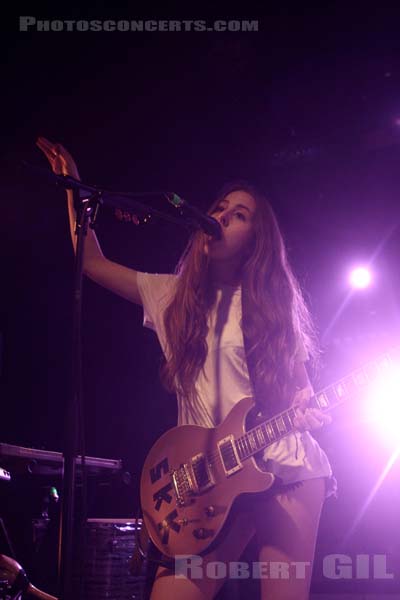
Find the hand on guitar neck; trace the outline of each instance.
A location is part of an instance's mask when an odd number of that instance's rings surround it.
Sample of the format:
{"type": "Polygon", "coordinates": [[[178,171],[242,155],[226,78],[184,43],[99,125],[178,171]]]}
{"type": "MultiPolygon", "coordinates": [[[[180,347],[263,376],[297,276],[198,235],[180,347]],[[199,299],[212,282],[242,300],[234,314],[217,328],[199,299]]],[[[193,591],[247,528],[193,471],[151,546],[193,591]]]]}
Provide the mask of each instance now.
{"type": "Polygon", "coordinates": [[[293,423],[296,429],[302,432],[309,430],[311,431],[322,427],[332,422],[332,417],[318,409],[309,407],[309,402],[314,393],[310,385],[297,391],[293,401],[292,406],[296,408],[296,416],[293,423]]]}
{"type": "Polygon", "coordinates": [[[33,598],[37,598],[39,600],[58,600],[53,596],[48,594],[40,590],[30,583],[22,566],[15,560],[5,555],[0,554],[0,577],[7,580],[11,589],[12,598],[16,597],[21,591],[33,598]]]}
{"type": "Polygon", "coordinates": [[[296,416],[293,421],[293,424],[296,429],[302,432],[309,430],[319,429],[325,425],[332,423],[332,417],[315,408],[310,407],[310,401],[314,393],[307,371],[305,367],[304,363],[297,363],[295,367],[295,378],[297,389],[291,406],[296,408],[296,416]]]}

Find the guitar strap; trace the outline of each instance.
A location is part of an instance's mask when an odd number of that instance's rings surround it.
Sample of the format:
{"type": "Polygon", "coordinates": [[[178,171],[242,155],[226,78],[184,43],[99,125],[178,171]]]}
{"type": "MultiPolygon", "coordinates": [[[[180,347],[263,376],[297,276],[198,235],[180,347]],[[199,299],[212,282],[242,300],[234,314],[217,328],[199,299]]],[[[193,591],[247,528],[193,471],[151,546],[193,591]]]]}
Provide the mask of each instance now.
{"type": "Polygon", "coordinates": [[[242,287],[241,299],[242,307],[242,322],[243,342],[250,382],[252,389],[257,412],[266,417],[271,416],[271,407],[267,407],[265,399],[269,396],[266,391],[264,382],[255,376],[255,369],[254,360],[249,359],[249,351],[250,341],[245,334],[246,329],[245,324],[245,320],[248,313],[246,309],[246,294],[244,288],[242,287]]]}
{"type": "MultiPolygon", "coordinates": [[[[243,340],[249,377],[253,392],[253,396],[256,408],[256,417],[271,418],[274,412],[277,412],[276,407],[274,408],[272,404],[268,407],[265,399],[269,398],[264,382],[260,381],[260,378],[255,377],[255,371],[253,361],[248,359],[249,353],[248,354],[249,342],[243,331],[243,340]]],[[[296,444],[295,456],[297,460],[299,448],[297,436],[295,436],[296,444]]],[[[243,294],[242,297],[242,316],[243,314],[243,294]]],[[[263,467],[262,461],[258,463],[261,468],[263,467]]],[[[243,323],[243,316],[242,321],[243,323]]]]}
{"type": "MultiPolygon", "coordinates": [[[[283,409],[277,398],[271,396],[271,391],[267,388],[265,383],[261,378],[256,376],[255,367],[256,356],[250,357],[249,354],[250,341],[245,334],[246,330],[246,316],[248,312],[246,309],[247,300],[245,290],[242,289],[241,299],[242,305],[242,324],[243,342],[250,382],[253,392],[253,396],[257,410],[257,414],[266,418],[271,418],[283,409]]],[[[297,388],[294,381],[293,386],[293,395],[297,388]]]]}
{"type": "MultiPolygon", "coordinates": [[[[242,324],[243,342],[250,382],[253,392],[253,396],[258,415],[267,418],[271,418],[284,408],[277,397],[267,387],[264,380],[256,376],[255,363],[258,357],[253,354],[250,358],[250,341],[245,334],[246,330],[246,316],[248,313],[246,306],[247,301],[245,292],[242,288],[242,324]]],[[[301,389],[296,387],[296,382],[293,380],[293,396],[296,389],[301,389]]]]}

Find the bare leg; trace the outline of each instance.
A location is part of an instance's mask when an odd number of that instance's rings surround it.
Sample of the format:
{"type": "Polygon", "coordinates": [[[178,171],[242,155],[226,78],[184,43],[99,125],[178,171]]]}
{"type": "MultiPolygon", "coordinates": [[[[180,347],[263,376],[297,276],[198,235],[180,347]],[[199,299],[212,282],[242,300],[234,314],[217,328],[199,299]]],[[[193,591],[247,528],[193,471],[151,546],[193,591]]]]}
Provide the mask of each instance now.
{"type": "Polygon", "coordinates": [[[315,478],[304,482],[298,487],[272,497],[264,503],[260,503],[254,514],[259,545],[259,561],[267,564],[265,576],[261,578],[262,599],[272,600],[308,600],[316,541],[321,511],[325,496],[325,483],[324,478],[315,478]],[[298,563],[297,567],[291,563],[298,563]]]}
{"type": "Polygon", "coordinates": [[[254,527],[251,514],[243,511],[237,511],[234,515],[225,536],[217,547],[200,559],[194,569],[186,569],[187,577],[177,577],[169,570],[162,567],[158,568],[151,595],[151,600],[164,600],[168,598],[175,600],[211,600],[219,591],[226,579],[223,575],[225,567],[229,575],[229,561],[237,561],[250,540],[254,533],[254,527]],[[207,565],[214,561],[222,561],[226,567],[211,565],[207,576],[207,565]],[[201,577],[196,578],[197,574],[201,577]]]}

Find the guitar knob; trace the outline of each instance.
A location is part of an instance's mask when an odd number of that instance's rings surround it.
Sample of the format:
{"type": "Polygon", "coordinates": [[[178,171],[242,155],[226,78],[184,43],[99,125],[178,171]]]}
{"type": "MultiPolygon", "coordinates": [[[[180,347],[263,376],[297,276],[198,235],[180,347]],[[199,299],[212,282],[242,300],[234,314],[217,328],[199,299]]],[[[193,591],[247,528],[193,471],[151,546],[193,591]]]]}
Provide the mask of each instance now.
{"type": "Polygon", "coordinates": [[[208,538],[208,533],[206,529],[202,528],[198,528],[194,530],[193,531],[193,535],[198,539],[206,539],[207,536],[208,538]]]}
{"type": "Polygon", "coordinates": [[[205,512],[206,516],[211,517],[215,516],[215,507],[213,505],[209,505],[211,506],[206,507],[205,512]]]}

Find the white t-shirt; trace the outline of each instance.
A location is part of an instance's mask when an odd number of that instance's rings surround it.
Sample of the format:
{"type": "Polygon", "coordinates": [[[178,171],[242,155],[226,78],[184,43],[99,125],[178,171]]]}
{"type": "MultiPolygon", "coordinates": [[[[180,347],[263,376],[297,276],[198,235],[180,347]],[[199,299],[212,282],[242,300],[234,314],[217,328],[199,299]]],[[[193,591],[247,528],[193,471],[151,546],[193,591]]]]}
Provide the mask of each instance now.
{"type": "MultiPolygon", "coordinates": [[[[197,410],[178,395],[178,425],[193,424],[209,427],[214,427],[224,420],[234,405],[240,400],[253,394],[246,361],[241,324],[241,287],[221,286],[217,291],[217,299],[208,321],[209,328],[207,336],[208,353],[204,366],[199,375],[195,384],[199,399],[199,406],[197,410]]],[[[264,452],[265,468],[281,478],[284,484],[322,476],[332,477],[332,472],[327,456],[318,443],[309,432],[293,432],[268,447],[264,452]]],[[[138,272],[137,282],[144,309],[144,325],[156,331],[164,355],[167,351],[166,337],[164,325],[164,312],[174,293],[177,276],[169,274],[153,274],[138,272]]],[[[299,349],[299,360],[306,360],[305,349],[299,349]]]]}

